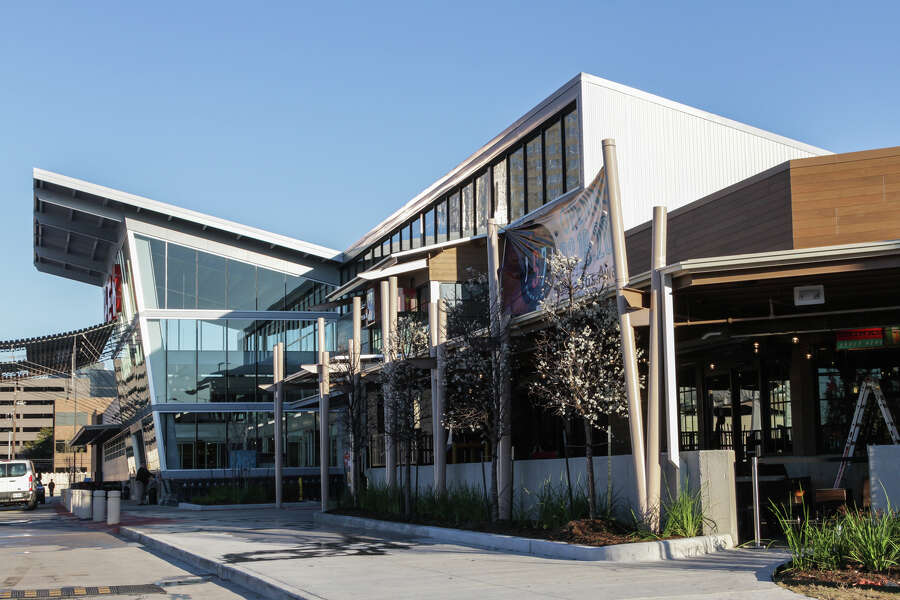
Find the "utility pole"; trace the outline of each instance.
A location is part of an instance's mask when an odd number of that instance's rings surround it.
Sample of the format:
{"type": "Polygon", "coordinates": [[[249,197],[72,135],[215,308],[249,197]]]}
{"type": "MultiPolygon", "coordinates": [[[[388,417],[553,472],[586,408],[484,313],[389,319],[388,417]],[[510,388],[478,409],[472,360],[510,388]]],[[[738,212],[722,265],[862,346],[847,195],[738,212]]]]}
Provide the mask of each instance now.
{"type": "Polygon", "coordinates": [[[16,458],[16,453],[15,449],[16,443],[17,412],[18,400],[19,377],[18,366],[14,382],[14,395],[12,411],[12,430],[10,450],[11,453],[10,458],[12,459],[16,458]]]}
{"type": "MultiPolygon", "coordinates": [[[[76,363],[77,337],[73,337],[73,345],[71,357],[71,373],[70,386],[72,390],[72,396],[74,405],[73,412],[73,433],[72,440],[74,440],[77,429],[77,389],[75,377],[76,363]]],[[[77,478],[77,464],[75,448],[70,442],[72,453],[72,478],[69,485],[76,483],[77,478]]]]}
{"type": "Polygon", "coordinates": [[[284,342],[280,342],[275,345],[273,355],[273,371],[275,387],[274,404],[274,416],[275,476],[275,502],[276,508],[282,508],[283,492],[283,428],[284,372],[285,368],[284,353],[284,342]]]}

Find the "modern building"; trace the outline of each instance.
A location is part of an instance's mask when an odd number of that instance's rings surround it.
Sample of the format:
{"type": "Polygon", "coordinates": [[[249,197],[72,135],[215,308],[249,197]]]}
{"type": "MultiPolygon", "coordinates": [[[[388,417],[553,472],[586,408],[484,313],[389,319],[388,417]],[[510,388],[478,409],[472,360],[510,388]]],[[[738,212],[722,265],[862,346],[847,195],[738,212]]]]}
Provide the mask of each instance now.
{"type": "MultiPolygon", "coordinates": [[[[649,264],[649,221],[652,206],[662,204],[669,209],[668,265],[664,271],[675,289],[681,448],[732,448],[740,465],[751,443],[784,464],[785,480],[805,477],[819,487],[835,466],[827,461],[846,422],[831,405],[852,393],[857,366],[895,372],[887,353],[863,355],[831,342],[847,328],[886,328],[900,317],[885,295],[897,291],[893,275],[898,201],[896,149],[839,155],[586,74],[579,74],[342,252],[271,233],[39,169],[34,171],[35,263],[38,270],[106,287],[110,316],[127,328],[117,362],[119,429],[83,436],[103,445],[105,477],[122,480],[144,464],[170,482],[267,474],[273,462],[272,348],[279,341],[286,343],[288,374],[316,361],[316,318],[326,318],[326,350],[344,349],[351,327],[346,304],[357,295],[364,304],[362,352],[377,354],[381,347],[377,287],[386,277],[399,277],[399,310],[419,313],[432,299],[456,299],[468,268],[486,271],[485,231],[489,215],[509,228],[526,222],[546,205],[563,203],[583,190],[602,166],[601,139],[616,139],[632,287],[646,287],[649,264]]],[[[291,387],[285,414],[285,463],[289,477],[317,475],[319,419],[315,383],[291,387]]],[[[514,388],[513,445],[518,459],[559,457],[561,424],[531,407],[524,384],[514,388]]],[[[481,460],[462,437],[447,451],[451,461],[481,460]]],[[[385,458],[375,423],[367,466],[376,468],[385,458]]],[[[333,434],[330,461],[334,478],[342,475],[340,437],[333,434]]],[[[327,419],[332,433],[339,427],[337,413],[327,419]]]]}

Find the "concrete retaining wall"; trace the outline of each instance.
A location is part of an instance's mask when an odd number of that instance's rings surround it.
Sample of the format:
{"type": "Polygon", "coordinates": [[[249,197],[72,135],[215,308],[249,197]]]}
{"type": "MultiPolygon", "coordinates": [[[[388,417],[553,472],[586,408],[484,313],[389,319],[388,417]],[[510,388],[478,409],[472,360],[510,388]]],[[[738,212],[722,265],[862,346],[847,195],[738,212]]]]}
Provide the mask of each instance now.
{"type": "Polygon", "coordinates": [[[716,535],[660,541],[640,542],[599,547],[581,545],[545,540],[394,522],[316,512],[313,516],[314,523],[327,527],[346,527],[359,530],[409,537],[429,539],[440,542],[561,559],[591,561],[632,562],[643,562],[694,557],[733,547],[733,538],[729,535],[716,535]]]}
{"type": "Polygon", "coordinates": [[[868,447],[868,452],[870,487],[871,505],[872,509],[884,511],[889,507],[895,511],[900,510],[900,467],[900,445],[873,445],[868,447]]]}
{"type": "MultiPolygon", "coordinates": [[[[737,539],[737,523],[733,451],[726,450],[684,452],[680,454],[681,478],[693,490],[700,490],[702,507],[710,522],[704,528],[704,534],[722,533],[730,535],[733,540],[737,539]]],[[[515,460],[513,478],[517,504],[527,511],[532,511],[536,505],[538,492],[546,482],[564,487],[566,480],[565,459],[515,460]]],[[[612,457],[612,485],[614,501],[623,517],[629,517],[631,508],[636,510],[636,490],[631,455],[617,455],[612,457]]],[[[482,489],[482,463],[463,463],[447,465],[447,486],[466,485],[482,489]]],[[[584,457],[569,459],[573,487],[586,489],[586,465],[584,457]]],[[[607,458],[594,456],[594,474],[598,493],[602,498],[607,489],[607,458]]],[[[418,467],[418,489],[423,491],[433,486],[433,467],[428,465],[418,467]]],[[[367,471],[370,483],[379,485],[384,483],[384,468],[374,468],[367,471]]],[[[484,463],[484,477],[489,490],[492,483],[490,463],[484,463]]],[[[412,467],[412,481],[416,481],[415,467],[412,467]]],[[[403,474],[403,468],[398,468],[398,473],[403,474]]]]}

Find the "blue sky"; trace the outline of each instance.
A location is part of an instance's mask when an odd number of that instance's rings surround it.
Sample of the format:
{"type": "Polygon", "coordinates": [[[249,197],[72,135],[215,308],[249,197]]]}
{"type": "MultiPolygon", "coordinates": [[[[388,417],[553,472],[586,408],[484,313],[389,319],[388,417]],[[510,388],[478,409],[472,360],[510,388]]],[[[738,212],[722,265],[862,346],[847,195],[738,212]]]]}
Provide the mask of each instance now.
{"type": "Polygon", "coordinates": [[[342,250],[579,71],[585,71],[838,152],[900,145],[899,3],[757,2],[593,2],[436,3],[14,2],[0,4],[0,201],[3,207],[4,293],[0,295],[0,340],[84,327],[102,319],[101,289],[38,273],[32,265],[31,168],[36,166],[342,250]]]}

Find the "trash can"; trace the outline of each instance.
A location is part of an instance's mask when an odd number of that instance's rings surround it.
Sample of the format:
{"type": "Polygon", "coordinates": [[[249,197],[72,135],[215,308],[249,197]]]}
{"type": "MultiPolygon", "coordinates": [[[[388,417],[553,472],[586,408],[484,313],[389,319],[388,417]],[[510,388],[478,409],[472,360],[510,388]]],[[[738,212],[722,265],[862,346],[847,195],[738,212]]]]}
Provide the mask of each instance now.
{"type": "Polygon", "coordinates": [[[102,490],[97,490],[93,492],[93,504],[92,502],[93,521],[98,522],[102,522],[106,520],[106,491],[102,490]]]}
{"type": "Polygon", "coordinates": [[[120,520],[121,496],[121,492],[113,490],[108,492],[107,497],[107,510],[106,521],[108,525],[114,525],[119,524],[120,520]]]}

